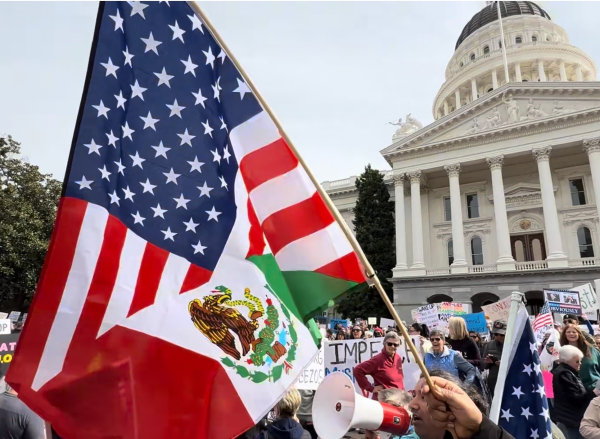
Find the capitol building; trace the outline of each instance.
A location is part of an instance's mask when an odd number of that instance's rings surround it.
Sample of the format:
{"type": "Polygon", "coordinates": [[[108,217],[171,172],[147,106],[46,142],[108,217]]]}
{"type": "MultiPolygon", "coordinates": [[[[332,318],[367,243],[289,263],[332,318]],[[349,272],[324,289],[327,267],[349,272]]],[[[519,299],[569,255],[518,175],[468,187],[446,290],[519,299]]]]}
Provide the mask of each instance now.
{"type": "MultiPolygon", "coordinates": [[[[380,151],[392,169],[384,172],[395,207],[396,245],[396,265],[393,271],[394,305],[402,318],[411,321],[410,310],[425,304],[446,301],[470,303],[474,313],[517,290],[525,293],[530,312],[535,313],[543,303],[542,290],[549,288],[568,289],[600,278],[600,82],[596,81],[597,69],[593,60],[569,42],[568,33],[534,2],[501,2],[503,42],[496,4],[485,7],[468,22],[458,37],[453,55],[446,68],[445,79],[432,104],[433,123],[423,127],[412,114],[399,123],[391,144],[380,151]],[[503,59],[502,43],[506,49],[508,76],[503,59]]],[[[323,186],[351,227],[357,193],[354,176],[343,180],[323,182],[323,186]]]]}

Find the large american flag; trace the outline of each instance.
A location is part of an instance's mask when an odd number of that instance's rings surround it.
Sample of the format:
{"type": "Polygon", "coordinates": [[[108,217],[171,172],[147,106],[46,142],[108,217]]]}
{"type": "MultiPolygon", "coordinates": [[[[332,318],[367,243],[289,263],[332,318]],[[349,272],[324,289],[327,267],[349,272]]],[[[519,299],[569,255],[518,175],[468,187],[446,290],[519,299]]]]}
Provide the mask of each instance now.
{"type": "Polygon", "coordinates": [[[525,309],[520,308],[515,325],[516,334],[515,341],[517,345],[515,350],[507,360],[510,361],[503,392],[500,408],[500,415],[498,424],[517,439],[540,439],[552,438],[548,405],[538,353],[536,347],[534,334],[525,309]]]}
{"type": "Polygon", "coordinates": [[[553,319],[552,314],[550,310],[549,304],[546,302],[540,311],[540,312],[535,318],[533,322],[533,330],[534,332],[546,326],[551,326],[553,323],[553,319]]]}

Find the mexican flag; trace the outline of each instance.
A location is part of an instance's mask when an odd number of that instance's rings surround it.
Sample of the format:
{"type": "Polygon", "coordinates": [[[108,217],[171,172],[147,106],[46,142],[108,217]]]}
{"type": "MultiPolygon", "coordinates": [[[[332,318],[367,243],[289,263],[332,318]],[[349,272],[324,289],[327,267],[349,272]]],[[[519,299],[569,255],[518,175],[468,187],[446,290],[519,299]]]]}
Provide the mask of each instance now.
{"type": "Polygon", "coordinates": [[[250,428],[272,408],[318,352],[318,339],[310,318],[338,296],[365,283],[365,271],[342,230],[306,172],[229,57],[188,3],[101,2],[87,77],[53,236],[33,304],[6,379],[25,403],[53,425],[63,437],[108,438],[233,438],[250,428]]]}

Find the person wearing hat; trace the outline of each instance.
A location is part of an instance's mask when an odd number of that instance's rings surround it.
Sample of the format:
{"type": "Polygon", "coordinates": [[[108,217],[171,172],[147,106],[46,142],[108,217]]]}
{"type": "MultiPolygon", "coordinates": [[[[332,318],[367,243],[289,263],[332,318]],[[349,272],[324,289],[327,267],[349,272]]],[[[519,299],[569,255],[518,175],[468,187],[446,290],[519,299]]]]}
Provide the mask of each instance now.
{"type": "Polygon", "coordinates": [[[493,397],[498,376],[499,369],[505,337],[507,325],[506,321],[502,320],[495,320],[492,326],[492,330],[493,340],[487,344],[482,355],[485,369],[489,369],[489,373],[487,383],[490,392],[493,397]]]}

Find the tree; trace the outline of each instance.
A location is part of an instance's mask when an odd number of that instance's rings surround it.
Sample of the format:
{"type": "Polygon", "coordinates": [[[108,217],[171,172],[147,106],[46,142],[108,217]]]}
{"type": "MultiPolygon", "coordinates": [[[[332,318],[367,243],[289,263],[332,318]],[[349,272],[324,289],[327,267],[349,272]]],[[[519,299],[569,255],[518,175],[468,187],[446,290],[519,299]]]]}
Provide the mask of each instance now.
{"type": "MultiPolygon", "coordinates": [[[[390,200],[390,196],[381,172],[373,169],[368,165],[356,181],[358,196],[355,208],[355,217],[353,221],[356,238],[376,273],[389,297],[393,299],[393,287],[387,279],[392,278],[392,269],[395,265],[395,235],[394,204],[390,200]]],[[[390,317],[389,311],[375,289],[363,289],[350,292],[338,301],[337,308],[344,318],[354,319],[359,318],[365,319],[369,317],[390,317]]]]}
{"type": "Polygon", "coordinates": [[[14,310],[26,311],[31,301],[44,260],[54,223],[62,184],[49,174],[42,174],[37,167],[20,158],[20,144],[9,136],[0,138],[0,310],[7,312],[14,310]]]}

